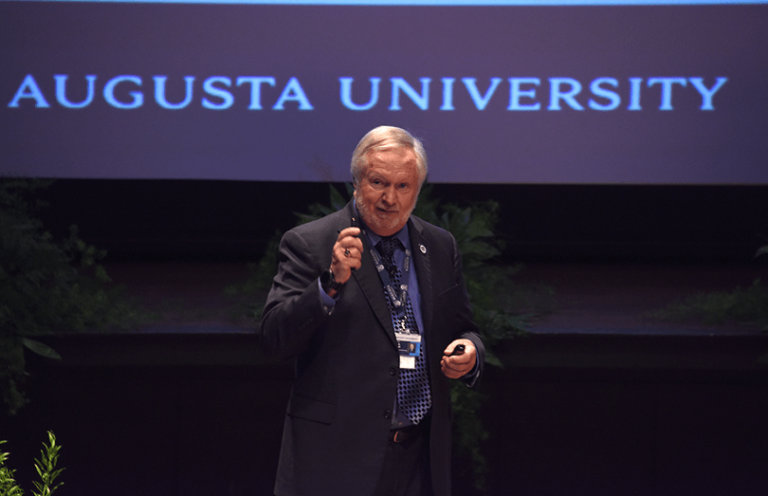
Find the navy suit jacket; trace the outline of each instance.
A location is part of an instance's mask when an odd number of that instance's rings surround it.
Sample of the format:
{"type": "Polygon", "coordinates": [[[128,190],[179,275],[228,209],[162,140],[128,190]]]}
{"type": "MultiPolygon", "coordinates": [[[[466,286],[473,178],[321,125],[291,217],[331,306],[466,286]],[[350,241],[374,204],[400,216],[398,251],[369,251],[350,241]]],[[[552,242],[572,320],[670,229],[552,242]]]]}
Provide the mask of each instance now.
{"type": "MultiPolygon", "coordinates": [[[[340,230],[352,226],[356,212],[351,201],[344,209],[318,220],[292,229],[284,235],[279,248],[279,268],[268,297],[261,323],[261,343],[264,351],[271,356],[296,358],[296,376],[287,410],[275,490],[276,495],[348,495],[363,496],[372,493],[382,468],[399,376],[399,358],[390,314],[366,236],[361,236],[365,247],[361,266],[340,290],[335,308],[329,315],[322,307],[317,277],[330,266],[332,249],[340,230]]],[[[439,370],[442,352],[453,339],[468,338],[475,344],[480,372],[484,361],[484,347],[471,317],[471,309],[463,278],[461,260],[456,241],[450,233],[412,215],[408,226],[421,299],[422,315],[432,398],[430,430],[428,434],[432,484],[437,496],[450,495],[451,428],[449,379],[439,370]]],[[[474,387],[479,372],[468,385],[474,387]]]]}

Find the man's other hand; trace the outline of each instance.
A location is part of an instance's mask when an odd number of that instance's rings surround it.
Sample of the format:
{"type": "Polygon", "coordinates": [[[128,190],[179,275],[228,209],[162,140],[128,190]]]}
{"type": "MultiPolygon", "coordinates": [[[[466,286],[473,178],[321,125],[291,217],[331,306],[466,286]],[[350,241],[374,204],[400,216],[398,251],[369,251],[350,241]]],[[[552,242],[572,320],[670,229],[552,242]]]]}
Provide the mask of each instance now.
{"type": "Polygon", "coordinates": [[[443,356],[441,362],[441,369],[444,375],[453,379],[457,379],[472,371],[476,362],[476,349],[472,341],[465,339],[458,339],[449,344],[443,352],[443,356]],[[453,354],[457,345],[464,345],[465,349],[461,354],[453,354]]]}

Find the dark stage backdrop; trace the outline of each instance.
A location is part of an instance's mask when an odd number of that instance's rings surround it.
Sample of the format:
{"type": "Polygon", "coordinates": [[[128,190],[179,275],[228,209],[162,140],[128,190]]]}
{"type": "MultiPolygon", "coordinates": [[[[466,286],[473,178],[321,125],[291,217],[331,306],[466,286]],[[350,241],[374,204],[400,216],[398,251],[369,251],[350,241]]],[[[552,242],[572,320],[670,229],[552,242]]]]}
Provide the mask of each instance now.
{"type": "MultiPolygon", "coordinates": [[[[499,217],[494,235],[506,243],[505,255],[510,261],[539,262],[584,261],[677,261],[753,263],[754,252],[768,240],[768,186],[606,185],[434,184],[431,191],[432,197],[464,206],[488,200],[499,202],[499,217]]],[[[61,179],[40,194],[49,206],[40,210],[47,228],[58,238],[67,236],[69,224],[78,224],[82,238],[109,252],[109,260],[158,257],[162,259],[197,258],[258,259],[277,230],[285,231],[297,223],[295,212],[306,213],[310,203],[329,204],[329,185],[316,182],[61,179]]],[[[346,185],[334,184],[343,192],[346,185]]]]}
{"type": "Polygon", "coordinates": [[[303,5],[0,1],[0,175],[71,178],[134,179],[210,179],[280,181],[346,181],[350,152],[364,132],[381,123],[405,127],[424,140],[433,166],[429,180],[440,183],[768,185],[768,91],[768,6],[763,2],[681,5],[517,5],[303,5]]]}

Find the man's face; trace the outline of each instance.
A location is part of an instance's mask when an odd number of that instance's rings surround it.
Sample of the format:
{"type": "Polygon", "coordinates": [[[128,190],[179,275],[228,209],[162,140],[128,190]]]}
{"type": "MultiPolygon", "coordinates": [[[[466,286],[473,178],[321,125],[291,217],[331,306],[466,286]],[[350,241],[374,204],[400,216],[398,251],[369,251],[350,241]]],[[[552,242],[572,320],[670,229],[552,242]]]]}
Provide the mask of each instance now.
{"type": "Polygon", "coordinates": [[[364,222],[379,236],[391,236],[404,227],[416,203],[419,190],[419,178],[416,155],[410,148],[399,147],[381,151],[373,151],[368,154],[368,166],[355,190],[356,206],[364,222]]]}

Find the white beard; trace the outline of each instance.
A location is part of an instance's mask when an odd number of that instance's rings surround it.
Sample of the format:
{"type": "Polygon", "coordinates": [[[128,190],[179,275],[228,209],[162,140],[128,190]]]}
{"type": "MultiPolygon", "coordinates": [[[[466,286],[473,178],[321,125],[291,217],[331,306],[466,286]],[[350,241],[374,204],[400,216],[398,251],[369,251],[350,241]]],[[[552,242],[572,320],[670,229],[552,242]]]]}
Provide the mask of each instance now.
{"type": "Polygon", "coordinates": [[[404,213],[400,212],[401,215],[381,215],[378,210],[369,206],[359,195],[355,194],[356,207],[363,221],[376,233],[393,230],[398,226],[406,223],[417,203],[415,203],[404,213]]]}

